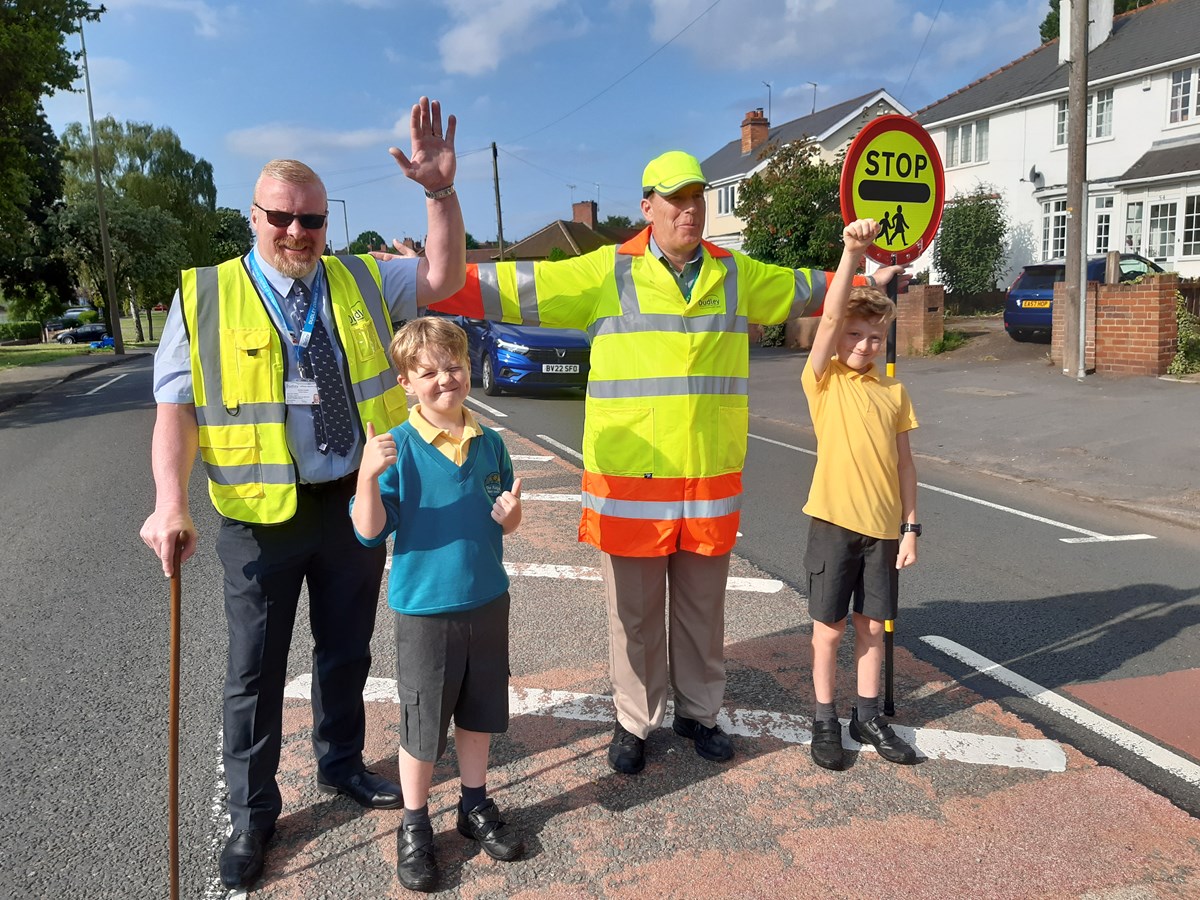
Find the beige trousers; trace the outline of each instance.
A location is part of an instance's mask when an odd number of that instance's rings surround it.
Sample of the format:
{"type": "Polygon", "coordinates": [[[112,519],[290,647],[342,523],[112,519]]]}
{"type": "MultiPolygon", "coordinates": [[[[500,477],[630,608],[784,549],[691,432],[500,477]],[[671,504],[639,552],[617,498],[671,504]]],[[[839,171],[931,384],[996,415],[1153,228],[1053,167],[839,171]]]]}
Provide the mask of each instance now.
{"type": "Polygon", "coordinates": [[[625,729],[643,739],[661,725],[665,714],[668,678],[674,695],[676,713],[712,727],[725,693],[724,636],[724,605],[730,553],[713,558],[680,550],[668,556],[647,558],[602,555],[610,641],[610,675],[617,718],[625,729]]]}

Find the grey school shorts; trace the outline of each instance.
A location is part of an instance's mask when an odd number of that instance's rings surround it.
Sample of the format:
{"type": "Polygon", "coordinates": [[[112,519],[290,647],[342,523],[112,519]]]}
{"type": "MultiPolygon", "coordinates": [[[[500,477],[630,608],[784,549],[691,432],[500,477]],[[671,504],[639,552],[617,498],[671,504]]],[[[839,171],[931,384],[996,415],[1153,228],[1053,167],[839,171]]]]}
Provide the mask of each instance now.
{"type": "Polygon", "coordinates": [[[809,615],[813,620],[832,625],[845,619],[853,602],[854,611],[873,619],[886,620],[895,618],[898,610],[898,571],[895,567],[899,540],[872,538],[814,517],[810,523],[805,565],[808,572],[809,615]]]}
{"type": "Polygon", "coordinates": [[[507,591],[488,603],[465,611],[422,616],[395,613],[397,692],[401,706],[399,743],[411,757],[426,762],[435,762],[444,754],[451,718],[459,728],[482,733],[501,733],[508,730],[509,628],[510,598],[507,591]]]}

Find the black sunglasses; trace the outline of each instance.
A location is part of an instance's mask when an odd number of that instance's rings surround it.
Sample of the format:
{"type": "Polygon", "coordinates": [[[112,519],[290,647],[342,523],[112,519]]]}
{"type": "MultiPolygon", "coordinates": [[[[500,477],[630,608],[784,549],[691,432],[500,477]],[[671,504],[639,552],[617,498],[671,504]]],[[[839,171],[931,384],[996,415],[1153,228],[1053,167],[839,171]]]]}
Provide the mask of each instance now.
{"type": "Polygon", "coordinates": [[[326,224],[327,214],[301,214],[297,215],[282,211],[265,209],[254,201],[253,205],[264,213],[269,224],[278,228],[288,228],[294,220],[299,220],[300,225],[307,230],[318,230],[326,224]]]}

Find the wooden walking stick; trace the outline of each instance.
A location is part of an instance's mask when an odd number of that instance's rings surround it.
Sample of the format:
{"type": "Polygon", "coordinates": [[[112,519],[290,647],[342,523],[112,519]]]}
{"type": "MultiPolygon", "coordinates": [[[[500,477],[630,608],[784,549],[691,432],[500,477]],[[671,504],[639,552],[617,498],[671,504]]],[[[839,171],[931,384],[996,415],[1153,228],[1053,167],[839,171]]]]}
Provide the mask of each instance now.
{"type": "Polygon", "coordinates": [[[168,819],[169,840],[170,900],[179,900],[178,797],[179,700],[180,664],[181,570],[182,535],[176,537],[173,553],[172,572],[170,579],[170,663],[169,686],[169,750],[168,773],[169,786],[168,819]]]}

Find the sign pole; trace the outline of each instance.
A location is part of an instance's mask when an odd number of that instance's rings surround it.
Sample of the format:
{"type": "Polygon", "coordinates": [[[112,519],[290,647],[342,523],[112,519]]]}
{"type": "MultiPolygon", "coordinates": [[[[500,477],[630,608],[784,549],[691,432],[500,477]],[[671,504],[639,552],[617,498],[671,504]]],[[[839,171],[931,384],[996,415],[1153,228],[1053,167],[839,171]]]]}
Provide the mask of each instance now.
{"type": "MultiPolygon", "coordinates": [[[[884,714],[890,717],[895,715],[894,695],[894,642],[895,620],[889,619],[884,621],[884,676],[885,688],[883,710],[884,714]]],[[[896,344],[897,340],[897,318],[893,318],[889,330],[886,353],[886,372],[889,377],[895,377],[896,344]]],[[[895,307],[898,301],[898,278],[892,278],[886,286],[887,294],[895,307]]],[[[891,264],[896,265],[896,254],[891,255],[891,264]]]]}

